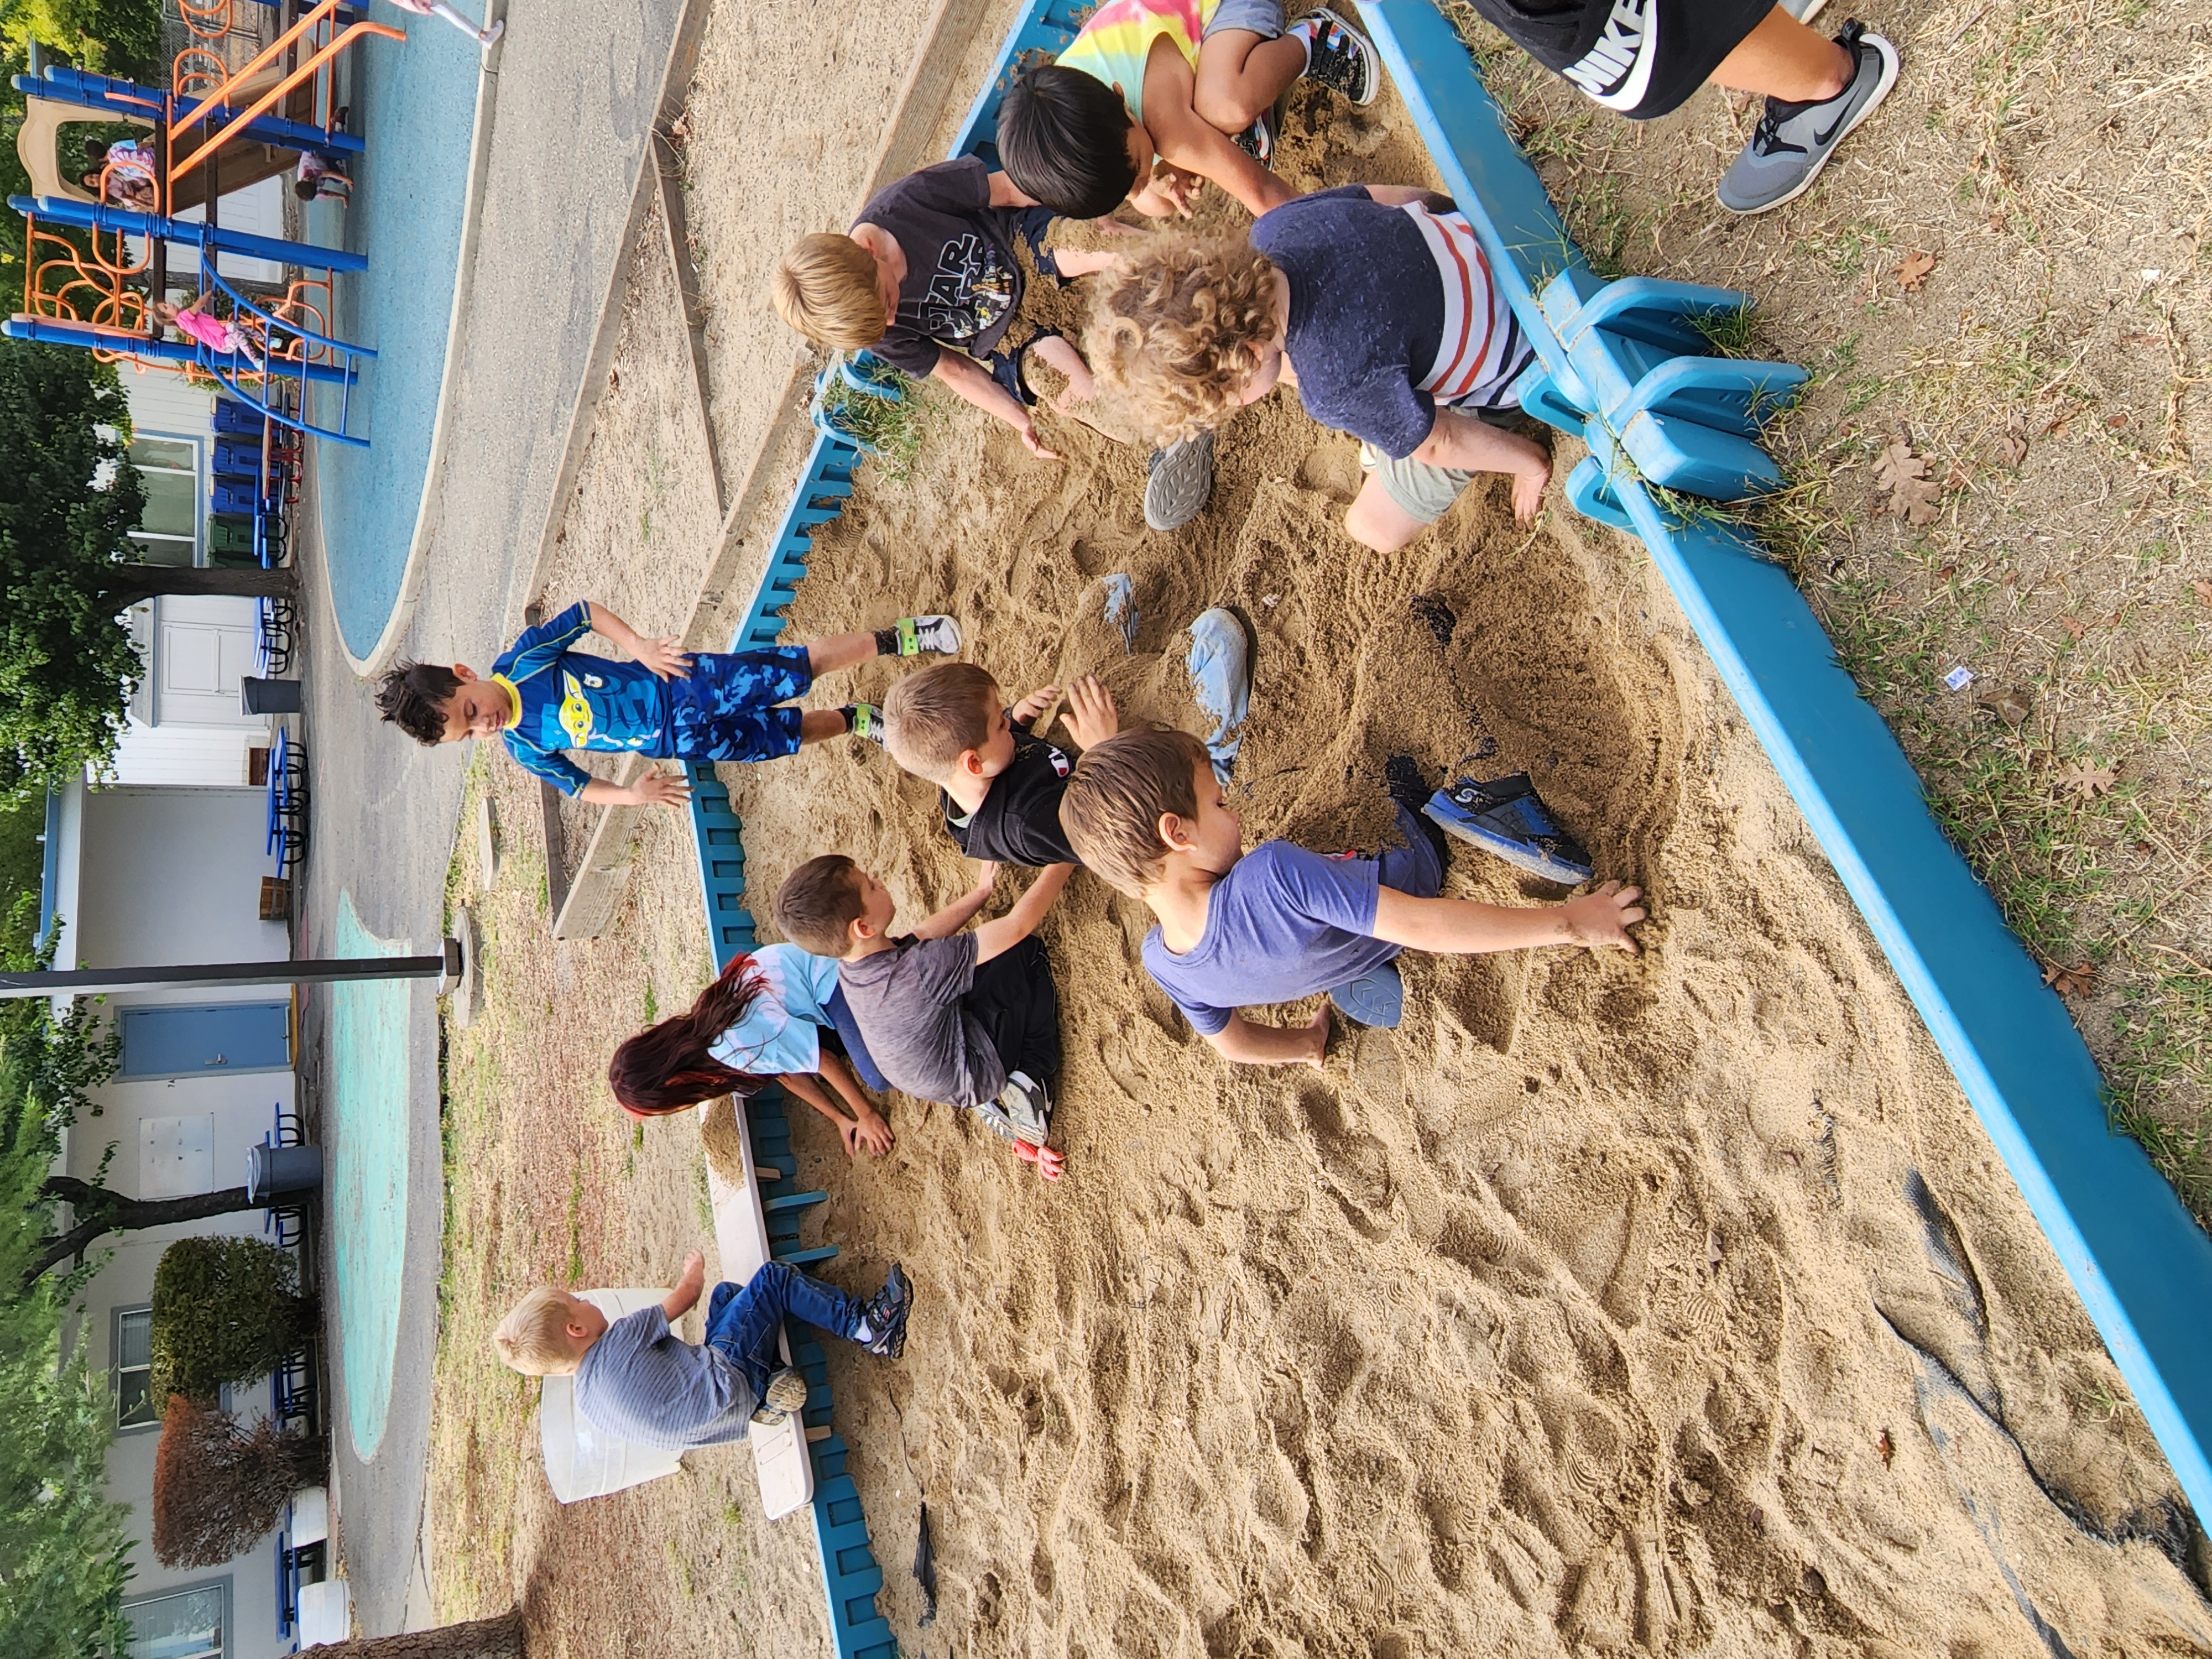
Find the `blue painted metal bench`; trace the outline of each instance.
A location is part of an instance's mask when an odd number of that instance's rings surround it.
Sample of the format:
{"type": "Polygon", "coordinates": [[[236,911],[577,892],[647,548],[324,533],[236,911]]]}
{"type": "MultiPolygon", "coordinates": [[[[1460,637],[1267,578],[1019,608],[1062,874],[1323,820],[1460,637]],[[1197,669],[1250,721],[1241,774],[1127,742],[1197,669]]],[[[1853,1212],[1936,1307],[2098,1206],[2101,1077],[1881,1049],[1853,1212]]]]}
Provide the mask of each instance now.
{"type": "Polygon", "coordinates": [[[1882,720],[1838,665],[1832,643],[1796,586],[1748,536],[1712,521],[1685,521],[1651,490],[1652,482],[1691,490],[1696,467],[1714,495],[1749,494],[1772,477],[1771,462],[1744,455],[1765,403],[1800,378],[1784,365],[1729,365],[1707,356],[1694,323],[1741,296],[1641,279],[1601,283],[1576,252],[1534,170],[1512,143],[1465,49],[1445,21],[1422,0],[1362,0],[1360,9],[1447,186],[1467,212],[1542,365],[1528,386],[1530,410],[1586,439],[1594,453],[1569,482],[1577,507],[1639,535],[1916,1005],[2069,1275],[2198,1516],[2212,1514],[2212,1244],[2137,1145],[2108,1126],[2097,1068],[2062,1004],[1926,807],[1918,779],[1882,720]]]}

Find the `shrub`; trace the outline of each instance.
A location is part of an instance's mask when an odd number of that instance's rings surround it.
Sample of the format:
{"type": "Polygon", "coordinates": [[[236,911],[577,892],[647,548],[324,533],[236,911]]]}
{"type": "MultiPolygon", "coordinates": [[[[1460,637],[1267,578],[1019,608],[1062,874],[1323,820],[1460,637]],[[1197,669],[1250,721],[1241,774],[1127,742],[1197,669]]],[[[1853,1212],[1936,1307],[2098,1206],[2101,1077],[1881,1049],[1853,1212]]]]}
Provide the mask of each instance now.
{"type": "Polygon", "coordinates": [[[158,1397],[175,1393],[211,1401],[223,1384],[249,1381],[270,1373],[287,1356],[304,1347],[316,1328],[316,1304],[297,1293],[295,1265],[291,1256],[263,1241],[235,1237],[198,1237],[178,1241],[165,1250],[156,1270],[151,1307],[152,1387],[158,1397]]]}
{"type": "Polygon", "coordinates": [[[10,16],[4,31],[11,45],[19,47],[33,38],[85,69],[159,85],[167,82],[167,65],[162,52],[162,0],[27,0],[25,4],[8,7],[10,16]]]}
{"type": "Polygon", "coordinates": [[[206,1567],[227,1562],[272,1529],[294,1491],[323,1483],[327,1472],[327,1441],[266,1419],[246,1431],[231,1414],[176,1394],[168,1400],[156,1455],[152,1503],[152,1544],[158,1560],[173,1570],[206,1567]]]}

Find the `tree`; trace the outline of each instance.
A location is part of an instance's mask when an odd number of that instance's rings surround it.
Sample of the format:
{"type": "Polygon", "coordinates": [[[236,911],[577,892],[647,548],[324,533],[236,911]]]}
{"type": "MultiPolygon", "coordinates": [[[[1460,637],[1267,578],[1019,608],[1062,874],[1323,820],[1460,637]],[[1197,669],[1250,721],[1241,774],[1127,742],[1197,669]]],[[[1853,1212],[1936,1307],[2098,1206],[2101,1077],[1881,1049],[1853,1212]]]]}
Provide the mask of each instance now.
{"type": "Polygon", "coordinates": [[[526,1659],[528,1644],[520,1612],[512,1611],[491,1618],[389,1637],[354,1640],[325,1645],[315,1650],[327,1659],[526,1659]]]}
{"type": "Polygon", "coordinates": [[[228,1561],[274,1528],[295,1490],[322,1484],[328,1472],[327,1440],[266,1418],[247,1429],[219,1407],[174,1394],[168,1398],[156,1457],[151,1507],[153,1548],[161,1565],[176,1570],[212,1566],[228,1561]]]}
{"type": "Polygon", "coordinates": [[[76,1177],[52,1176],[40,1183],[36,1195],[43,1215],[52,1204],[65,1201],[73,1206],[73,1224],[66,1231],[44,1236],[25,1267],[28,1275],[34,1279],[65,1261],[81,1266],[90,1246],[108,1233],[171,1224],[269,1206],[268,1197],[250,1198],[247,1188],[240,1187],[205,1194],[155,1200],[135,1200],[76,1177]]]}
{"type": "Polygon", "coordinates": [[[152,1389],[156,1397],[176,1394],[211,1400],[223,1384],[246,1382],[268,1375],[312,1340],[318,1321],[316,1302],[298,1294],[296,1262],[288,1253],[260,1239],[201,1235],[178,1240],[163,1252],[155,1272],[151,1304],[152,1389]]]}

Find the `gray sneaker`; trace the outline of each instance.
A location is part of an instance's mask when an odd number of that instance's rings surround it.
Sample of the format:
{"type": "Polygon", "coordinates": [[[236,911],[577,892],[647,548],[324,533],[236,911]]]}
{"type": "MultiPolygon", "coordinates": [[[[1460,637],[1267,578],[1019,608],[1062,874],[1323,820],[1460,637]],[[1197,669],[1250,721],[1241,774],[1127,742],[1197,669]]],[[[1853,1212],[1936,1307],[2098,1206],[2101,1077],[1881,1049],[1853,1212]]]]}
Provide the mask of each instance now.
{"type": "Polygon", "coordinates": [[[1145,518],[1149,529],[1163,532],[1177,530],[1196,517],[1210,498],[1213,483],[1214,438],[1210,429],[1152,453],[1148,461],[1148,477],[1144,500],[1145,518]]]}
{"type": "Polygon", "coordinates": [[[1719,183],[1716,194],[1723,208],[1746,216],[1766,211],[1796,198],[1809,188],[1838,146],[1888,94],[1899,74],[1899,57],[1892,44],[1851,19],[1836,40],[1856,58],[1856,74],[1836,97],[1817,103],[1785,103],[1771,98],[1753,136],[1719,183]]]}

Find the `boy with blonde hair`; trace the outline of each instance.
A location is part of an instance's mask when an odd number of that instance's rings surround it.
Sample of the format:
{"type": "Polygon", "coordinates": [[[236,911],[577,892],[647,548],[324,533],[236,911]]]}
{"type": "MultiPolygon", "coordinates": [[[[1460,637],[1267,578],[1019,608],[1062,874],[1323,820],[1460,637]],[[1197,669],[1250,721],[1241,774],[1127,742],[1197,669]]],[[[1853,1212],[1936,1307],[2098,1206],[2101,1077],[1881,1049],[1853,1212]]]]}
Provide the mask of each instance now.
{"type": "Polygon", "coordinates": [[[1615,881],[1558,905],[1507,907],[1441,897],[1443,842],[1409,807],[1421,797],[1417,767],[1394,760],[1389,781],[1406,845],[1373,858],[1326,856],[1277,839],[1243,852],[1240,817],[1230,809],[1202,744],[1181,731],[1152,730],[1120,733],[1085,752],[1062,797],[1062,824],[1087,869],[1148,905],[1158,921],[1141,946],[1146,969],[1208,1042],[1233,1062],[1322,1066],[1329,1024],[1326,1005],[1304,1025],[1281,1028],[1245,1019],[1242,1007],[1294,1001],[1322,992],[1361,1024],[1395,1025],[1403,1004],[1395,958],[1407,947],[1456,955],[1559,945],[1638,951],[1627,928],[1644,919],[1638,890],[1615,881]]]}
{"type": "Polygon", "coordinates": [[[1510,476],[1514,514],[1526,523],[1538,513],[1551,469],[1547,452],[1520,432],[1516,381],[1533,356],[1467,219],[1449,199],[1413,187],[1351,185],[1314,192],[1268,212],[1244,238],[1160,235],[1124,260],[1096,295],[1085,345],[1101,381],[1127,397],[1133,414],[1160,440],[1211,427],[1287,381],[1316,421],[1359,438],[1367,479],[1345,520],[1352,538],[1383,552],[1403,547],[1443,515],[1468,483],[1485,472],[1510,476]]]}
{"type": "Polygon", "coordinates": [[[661,1302],[611,1322],[597,1305],[580,1296],[546,1285],[533,1290],[508,1315],[494,1334],[494,1346],[505,1364],[525,1376],[573,1375],[575,1407],[596,1429],[623,1440],[674,1449],[745,1438],[750,1425],[774,1425],[805,1405],[807,1385],[796,1369],[778,1364],[777,1335],[787,1315],[894,1360],[902,1355],[913,1291],[899,1264],[892,1264],[882,1291],[865,1302],[779,1262],[766,1263],[744,1286],[718,1283],[708,1303],[704,1342],[693,1346],[675,1335],[671,1327],[696,1304],[704,1285],[703,1255],[696,1250],[687,1257],[679,1282],[661,1302]]]}
{"type": "MultiPolygon", "coordinates": [[[[938,785],[946,830],[968,857],[1026,868],[1076,862],[1060,825],[1059,801],[1073,763],[1066,752],[1025,728],[1058,702],[1060,688],[1042,686],[1009,708],[996,679],[976,664],[939,664],[901,679],[884,703],[885,746],[902,769],[938,785]]],[[[1118,714],[1110,694],[1091,676],[1083,676],[1067,687],[1069,730],[1079,749],[1101,742],[1118,730],[1118,714]]]]}
{"type": "Polygon", "coordinates": [[[1047,868],[1006,915],[963,932],[990,896],[999,866],[986,862],[975,889],[900,936],[890,932],[896,906],[887,887],[842,854],[812,858],[791,872],[775,899],[776,923],[792,942],[817,955],[835,957],[848,1008],[882,1075],[908,1095],[972,1110],[1048,1181],[1060,1178],[1062,1157],[1049,1146],[1050,1084],[1060,1069],[1060,1048],[1056,998],[1048,957],[1033,933],[1074,867],[1063,862],[1047,868]]]}

